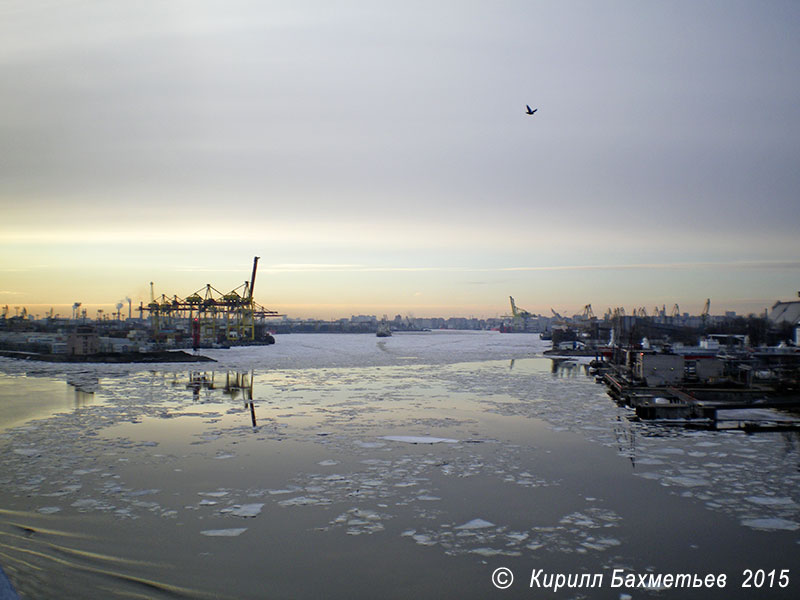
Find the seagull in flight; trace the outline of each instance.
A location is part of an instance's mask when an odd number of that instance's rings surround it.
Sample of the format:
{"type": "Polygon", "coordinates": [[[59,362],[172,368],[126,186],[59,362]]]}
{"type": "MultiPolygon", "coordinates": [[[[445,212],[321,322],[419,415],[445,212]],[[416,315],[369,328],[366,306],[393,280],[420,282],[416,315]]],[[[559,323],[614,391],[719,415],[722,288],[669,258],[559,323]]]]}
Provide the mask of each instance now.
{"type": "Polygon", "coordinates": [[[532,108],[528,105],[526,105],[526,110],[527,108],[526,114],[531,115],[533,115],[536,111],[537,113],[538,108],[536,109],[530,109],[532,108]]]}

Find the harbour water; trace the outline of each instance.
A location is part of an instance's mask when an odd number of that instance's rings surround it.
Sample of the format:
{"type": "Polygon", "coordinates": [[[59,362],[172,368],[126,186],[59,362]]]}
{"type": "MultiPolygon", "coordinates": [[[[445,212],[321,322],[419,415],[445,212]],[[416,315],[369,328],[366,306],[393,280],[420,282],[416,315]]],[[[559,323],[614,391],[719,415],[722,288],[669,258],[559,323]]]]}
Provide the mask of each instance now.
{"type": "Polygon", "coordinates": [[[369,335],[286,335],[275,346],[207,351],[220,362],[201,365],[52,365],[0,359],[0,563],[23,598],[535,598],[795,598],[800,586],[800,440],[796,432],[757,433],[698,431],[633,422],[576,363],[553,371],[537,335],[436,331],[379,339],[369,335]],[[669,574],[725,577],[725,584],[691,588],[663,585],[669,574]],[[559,574],[586,585],[552,591],[559,574]],[[637,585],[651,576],[661,589],[637,585]],[[625,586],[613,578],[633,576],[625,586]]]}

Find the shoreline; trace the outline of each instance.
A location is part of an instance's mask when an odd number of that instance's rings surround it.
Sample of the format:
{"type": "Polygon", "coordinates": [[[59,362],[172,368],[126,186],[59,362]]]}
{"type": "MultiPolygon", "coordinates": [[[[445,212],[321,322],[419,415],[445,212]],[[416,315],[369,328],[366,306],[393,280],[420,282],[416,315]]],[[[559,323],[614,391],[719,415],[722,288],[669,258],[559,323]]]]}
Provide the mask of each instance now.
{"type": "Polygon", "coordinates": [[[216,360],[202,355],[193,355],[181,350],[173,351],[134,352],[120,353],[99,353],[87,355],[46,354],[30,352],[0,350],[0,356],[20,360],[59,363],[177,363],[200,362],[217,362],[216,360]]]}

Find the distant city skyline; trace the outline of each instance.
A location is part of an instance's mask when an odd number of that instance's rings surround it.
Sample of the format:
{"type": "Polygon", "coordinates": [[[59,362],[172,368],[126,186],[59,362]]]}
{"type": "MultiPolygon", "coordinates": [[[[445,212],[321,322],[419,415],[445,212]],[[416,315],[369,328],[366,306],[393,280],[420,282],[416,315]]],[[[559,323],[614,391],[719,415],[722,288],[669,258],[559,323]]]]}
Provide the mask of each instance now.
{"type": "MultiPolygon", "coordinates": [[[[463,306],[455,307],[451,313],[446,306],[429,307],[430,312],[425,312],[425,305],[419,305],[424,310],[403,310],[398,305],[366,307],[329,306],[329,312],[320,311],[320,305],[305,306],[301,305],[290,306],[291,310],[280,309],[287,305],[264,306],[280,313],[282,318],[293,320],[313,319],[328,320],[338,320],[370,316],[380,319],[385,315],[391,320],[397,316],[423,319],[438,318],[459,318],[494,319],[512,316],[510,302],[507,296],[505,306],[498,304],[494,313],[491,306],[485,311],[463,312],[463,306]]],[[[589,302],[596,317],[602,318],[606,311],[622,307],[629,315],[643,307],[650,316],[656,309],[663,310],[669,315],[678,304],[680,315],[699,315],[702,311],[705,299],[698,303],[621,303],[602,305],[589,302]]],[[[117,307],[121,303],[120,318],[125,321],[130,313],[133,318],[140,318],[140,303],[146,306],[150,298],[131,299],[129,307],[126,296],[115,302],[99,303],[81,303],[78,312],[85,310],[88,319],[93,320],[98,318],[113,319],[118,311],[117,307]]],[[[74,303],[6,303],[9,318],[18,315],[24,307],[30,317],[45,318],[50,311],[62,318],[69,318],[73,315],[74,303]]],[[[716,305],[712,299],[710,314],[721,316],[731,313],[741,316],[755,315],[760,316],[777,302],[797,300],[798,291],[753,309],[747,307],[737,309],[728,304],[716,305]]],[[[554,311],[566,317],[582,314],[586,306],[545,305],[529,303],[523,304],[517,299],[517,308],[545,317],[552,317],[554,311]]],[[[181,299],[189,294],[166,294],[168,299],[176,295],[181,299]]],[[[263,305],[257,294],[256,301],[263,305]]]]}
{"type": "Polygon", "coordinates": [[[231,0],[52,3],[39,0],[8,0],[0,8],[0,305],[26,307],[34,314],[78,302],[107,310],[125,297],[148,303],[151,280],[157,294],[186,296],[207,283],[225,292],[249,279],[252,256],[261,256],[255,297],[260,304],[291,316],[330,319],[354,314],[493,317],[509,313],[508,295],[532,313],[577,313],[590,303],[599,315],[610,307],[673,307],[696,315],[709,297],[712,312],[760,313],[777,301],[795,298],[800,285],[800,118],[800,37],[796,35],[800,4],[791,1],[679,0],[667,3],[513,0],[492,2],[301,2],[231,0]]]}

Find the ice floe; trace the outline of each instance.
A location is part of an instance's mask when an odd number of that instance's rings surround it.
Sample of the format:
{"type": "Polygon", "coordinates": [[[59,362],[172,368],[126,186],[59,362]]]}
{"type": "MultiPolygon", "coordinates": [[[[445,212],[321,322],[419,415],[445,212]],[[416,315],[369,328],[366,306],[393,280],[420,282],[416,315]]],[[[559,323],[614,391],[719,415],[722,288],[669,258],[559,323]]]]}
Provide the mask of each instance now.
{"type": "Polygon", "coordinates": [[[14,453],[19,455],[29,457],[33,457],[37,456],[41,454],[40,450],[36,448],[14,448],[14,453]]]}
{"type": "Polygon", "coordinates": [[[52,514],[62,511],[61,507],[55,506],[45,506],[47,507],[42,507],[36,510],[40,513],[43,514],[52,514]]]}
{"type": "Polygon", "coordinates": [[[776,530],[796,531],[796,530],[800,529],[800,523],[791,520],[778,518],[755,518],[753,519],[746,519],[742,520],[742,524],[750,528],[769,531],[776,530]]]}
{"type": "Polygon", "coordinates": [[[234,537],[238,536],[247,531],[247,528],[231,528],[227,529],[222,529],[204,530],[200,532],[203,535],[213,537],[234,537]]]}
{"type": "Polygon", "coordinates": [[[264,503],[250,503],[252,504],[234,505],[230,507],[224,508],[219,511],[221,513],[244,518],[250,518],[258,516],[261,513],[264,503]]]}
{"type": "Polygon", "coordinates": [[[461,530],[480,529],[484,529],[490,527],[495,527],[494,523],[485,520],[483,519],[477,518],[457,526],[453,529],[461,530]]]}
{"type": "Polygon", "coordinates": [[[744,499],[756,505],[783,507],[795,507],[797,506],[793,499],[789,497],[759,496],[749,496],[744,499]]]}
{"type": "Polygon", "coordinates": [[[447,443],[451,444],[458,443],[459,440],[447,438],[441,438],[430,436],[382,436],[381,439],[398,442],[413,444],[428,444],[447,443]]]}

